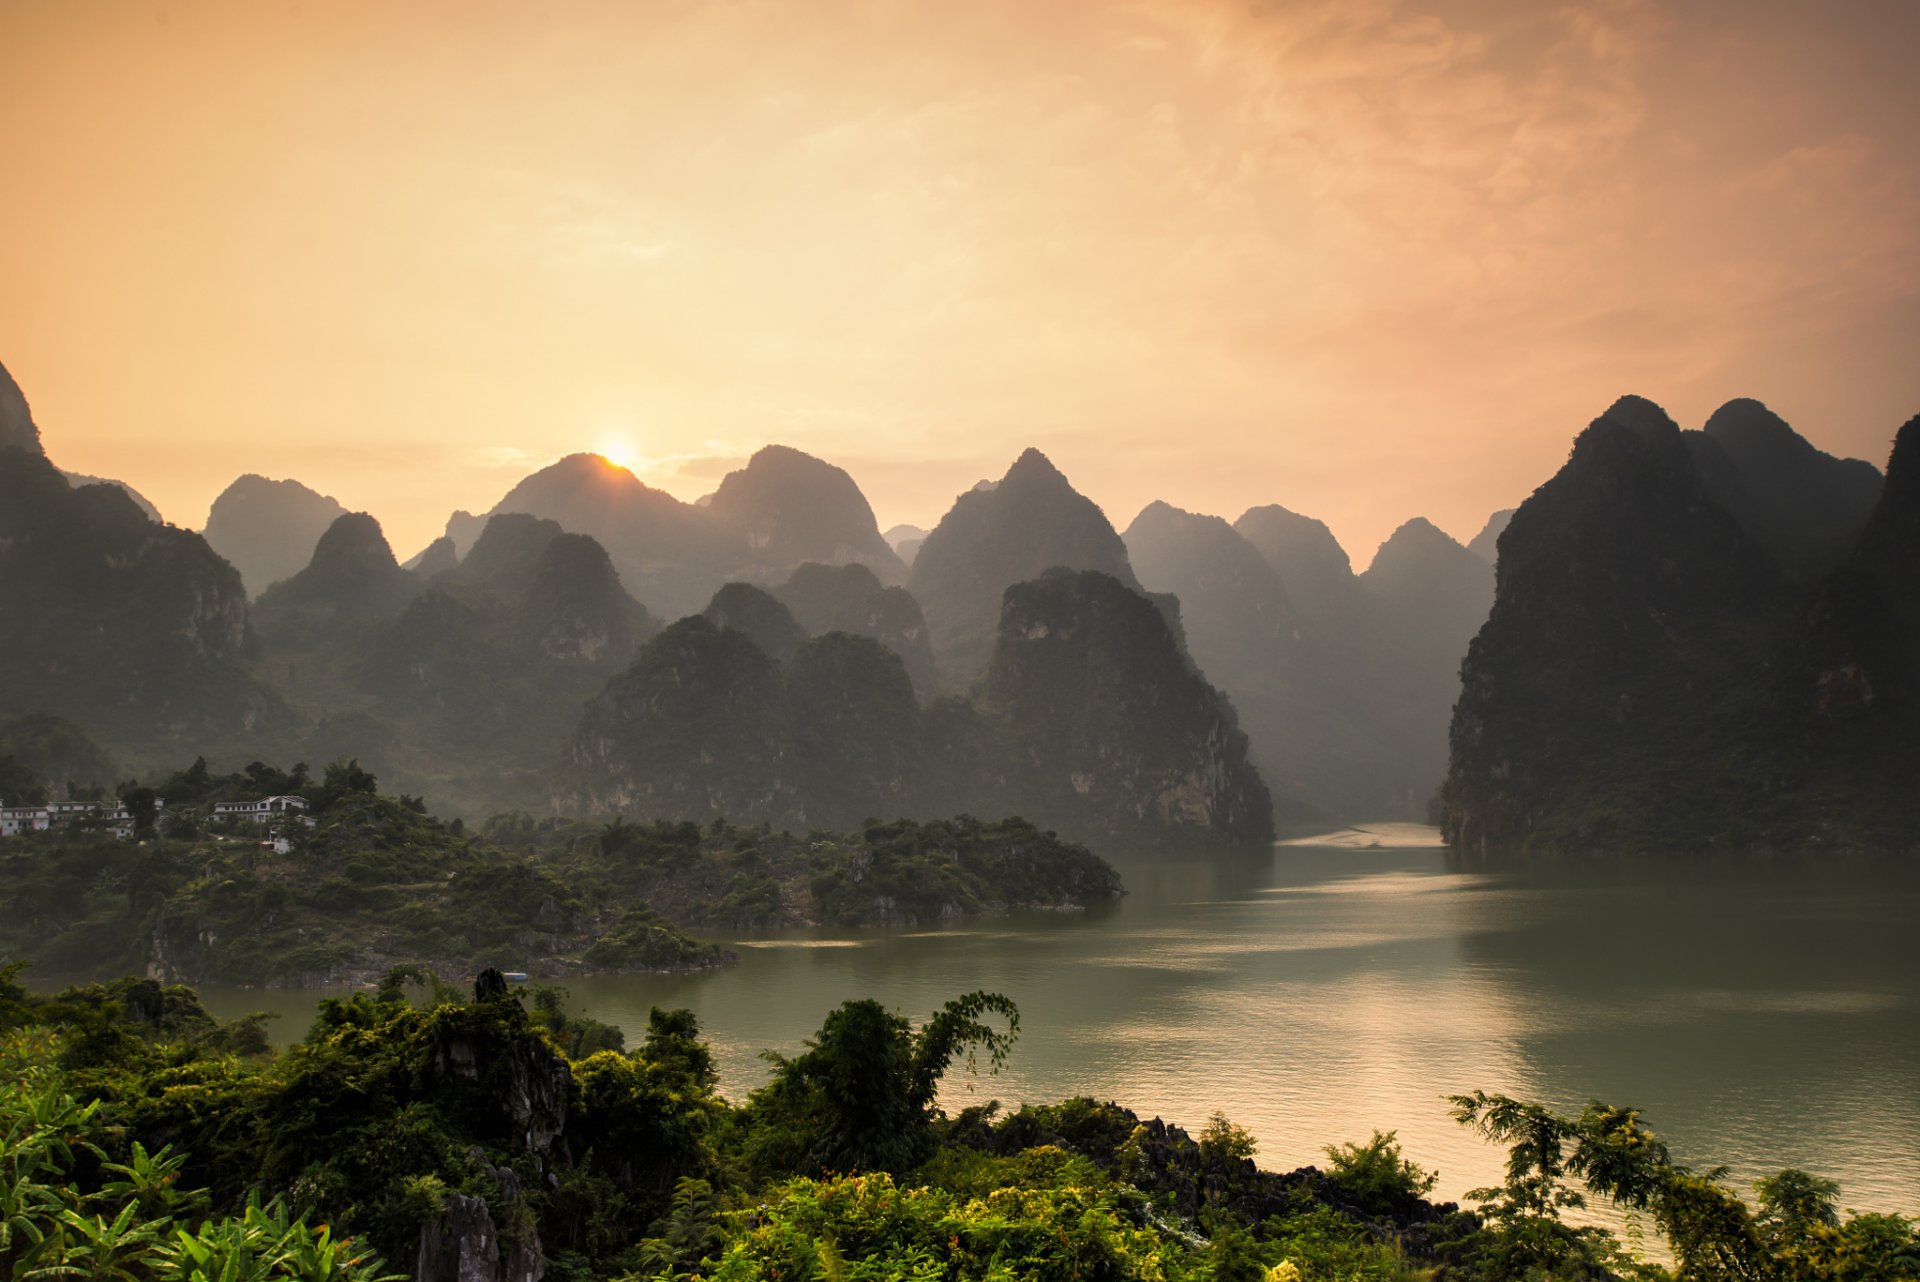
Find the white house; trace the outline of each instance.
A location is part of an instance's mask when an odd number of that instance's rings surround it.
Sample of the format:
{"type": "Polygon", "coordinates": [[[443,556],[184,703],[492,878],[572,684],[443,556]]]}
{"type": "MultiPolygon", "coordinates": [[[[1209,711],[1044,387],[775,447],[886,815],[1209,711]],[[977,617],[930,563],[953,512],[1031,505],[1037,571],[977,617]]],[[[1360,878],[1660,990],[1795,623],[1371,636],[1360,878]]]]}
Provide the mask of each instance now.
{"type": "Polygon", "coordinates": [[[0,805],[0,837],[15,836],[28,831],[43,831],[64,827],[77,822],[101,823],[120,838],[132,837],[134,830],[134,819],[124,805],[116,805],[111,811],[97,803],[78,803],[68,802],[43,806],[11,807],[0,805]]]}
{"type": "Polygon", "coordinates": [[[250,820],[263,820],[279,815],[303,813],[309,809],[309,804],[304,798],[296,796],[275,796],[254,800],[217,802],[213,808],[213,817],[250,820]]]}

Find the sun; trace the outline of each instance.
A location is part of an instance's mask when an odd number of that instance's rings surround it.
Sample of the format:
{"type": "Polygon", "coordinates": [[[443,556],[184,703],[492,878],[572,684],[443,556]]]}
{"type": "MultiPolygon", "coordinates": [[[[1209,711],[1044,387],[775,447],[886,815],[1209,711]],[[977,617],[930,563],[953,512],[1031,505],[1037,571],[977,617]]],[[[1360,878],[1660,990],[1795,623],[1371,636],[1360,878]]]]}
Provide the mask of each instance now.
{"type": "Polygon", "coordinates": [[[639,464],[641,457],[637,449],[630,441],[616,438],[605,438],[600,442],[597,451],[602,458],[618,467],[631,471],[639,464]]]}

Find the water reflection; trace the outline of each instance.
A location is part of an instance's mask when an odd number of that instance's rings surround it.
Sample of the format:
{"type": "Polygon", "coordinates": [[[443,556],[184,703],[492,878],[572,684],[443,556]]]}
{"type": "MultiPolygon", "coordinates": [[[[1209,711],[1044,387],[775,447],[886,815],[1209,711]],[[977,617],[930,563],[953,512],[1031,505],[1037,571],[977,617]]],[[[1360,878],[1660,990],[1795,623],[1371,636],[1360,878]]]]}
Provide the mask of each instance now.
{"type": "MultiPolygon", "coordinates": [[[[1731,1164],[1742,1179],[1792,1163],[1840,1180],[1848,1207],[1920,1212],[1920,959],[1911,942],[1920,881],[1874,868],[1812,874],[1790,869],[1616,864],[1534,869],[1519,875],[1449,867],[1428,830],[1397,826],[1379,845],[1289,846],[1226,855],[1117,859],[1131,894],[1114,909],[906,932],[816,931],[737,941],[739,967],[697,976],[574,980],[575,1001],[638,1039],[652,1004],[692,1007],[713,1043],[727,1093],[738,1098],[765,1080],[764,1048],[793,1053],[839,1000],[869,995],[917,1020],[967,989],[1001,990],[1021,1006],[1024,1033],[1001,1076],[953,1079],[946,1105],[1095,1094],[1196,1127],[1220,1110],[1257,1136],[1264,1164],[1284,1168],[1321,1159],[1321,1146],[1395,1128],[1414,1159],[1441,1171],[1446,1196],[1499,1179],[1500,1157],[1451,1122],[1443,1096],[1479,1088],[1537,1097],[1574,1109],[1592,1096],[1641,1107],[1687,1160],[1731,1164]]],[[[283,1000],[293,1033],[311,1016],[313,996],[210,990],[211,1001],[232,1012],[283,1000]]]]}

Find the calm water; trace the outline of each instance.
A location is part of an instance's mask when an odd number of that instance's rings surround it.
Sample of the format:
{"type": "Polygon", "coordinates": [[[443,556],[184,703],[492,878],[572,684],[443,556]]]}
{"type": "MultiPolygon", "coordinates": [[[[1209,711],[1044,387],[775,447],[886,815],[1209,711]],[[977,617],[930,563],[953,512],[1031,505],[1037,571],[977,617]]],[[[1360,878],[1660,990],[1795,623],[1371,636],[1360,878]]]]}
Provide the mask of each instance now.
{"type": "MultiPolygon", "coordinates": [[[[1482,1087],[1577,1109],[1589,1096],[1638,1106],[1689,1163],[1730,1166],[1740,1182],[1791,1164],[1841,1181],[1843,1206],[1920,1213],[1920,878],[1883,869],[1820,873],[1760,867],[1594,867],[1517,875],[1450,871],[1441,851],[1409,844],[1378,849],[1283,845],[1264,852],[1171,859],[1116,859],[1132,893],[1117,909],[920,932],[805,932],[739,942],[739,967],[691,977],[573,980],[574,1004],[640,1038],[651,1004],[692,1007],[717,1052],[727,1093],[737,1098],[765,1079],[764,1047],[792,1053],[842,998],[872,995],[917,1021],[967,989],[999,990],[1018,1001],[1024,1027],[1011,1064],[997,1077],[950,1076],[945,1105],[1098,1095],[1197,1129],[1217,1109],[1255,1135],[1263,1165],[1280,1170],[1321,1159],[1322,1146],[1396,1128],[1410,1157],[1440,1171],[1443,1196],[1499,1180],[1500,1155],[1451,1122],[1443,1096],[1482,1087]]],[[[222,1012],[282,1008],[285,1034],[303,1029],[316,995],[213,989],[207,999],[222,1012]]],[[[1387,843],[1431,841],[1431,829],[1376,829],[1387,843]]]]}

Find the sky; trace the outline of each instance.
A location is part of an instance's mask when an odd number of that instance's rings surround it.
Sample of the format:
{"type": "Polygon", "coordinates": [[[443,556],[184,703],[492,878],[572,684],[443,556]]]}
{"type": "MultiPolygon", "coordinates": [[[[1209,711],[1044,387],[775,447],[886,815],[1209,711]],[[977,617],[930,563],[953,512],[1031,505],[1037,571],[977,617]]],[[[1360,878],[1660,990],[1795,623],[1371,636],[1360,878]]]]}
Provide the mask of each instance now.
{"type": "Polygon", "coordinates": [[[1734,396],[1760,397],[1823,449],[1883,464],[1897,426],[1920,408],[1920,6],[1908,0],[1610,0],[1559,7],[1536,0],[1059,0],[650,0],[613,4],[167,3],[0,0],[0,350],[62,467],[133,482],[175,523],[198,529],[213,498],[241,472],[296,478],[380,519],[403,558],[431,539],[453,509],[486,510],[526,472],[578,449],[620,455],[648,483],[693,500],[763,443],[787,443],[847,468],[886,525],[935,523],[958,493],[1037,445],[1122,528],[1153,499],[1228,517],[1273,501],[1325,520],[1361,565],[1399,523],[1420,514],[1463,540],[1554,472],[1579,429],[1623,392],[1651,397],[1689,428],[1734,396]]]}

